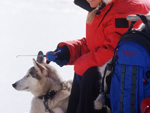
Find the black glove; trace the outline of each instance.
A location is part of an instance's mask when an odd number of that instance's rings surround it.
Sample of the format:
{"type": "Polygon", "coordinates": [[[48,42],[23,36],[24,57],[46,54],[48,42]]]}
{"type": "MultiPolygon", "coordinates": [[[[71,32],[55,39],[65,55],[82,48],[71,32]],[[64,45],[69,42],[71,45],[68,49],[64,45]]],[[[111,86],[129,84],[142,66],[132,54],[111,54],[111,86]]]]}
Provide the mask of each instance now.
{"type": "Polygon", "coordinates": [[[62,66],[66,65],[69,61],[70,57],[70,53],[68,47],[66,46],[64,46],[60,48],[57,48],[54,52],[52,51],[47,52],[46,55],[47,60],[46,63],[48,64],[52,61],[56,63],[60,66],[62,67],[62,66]]]}

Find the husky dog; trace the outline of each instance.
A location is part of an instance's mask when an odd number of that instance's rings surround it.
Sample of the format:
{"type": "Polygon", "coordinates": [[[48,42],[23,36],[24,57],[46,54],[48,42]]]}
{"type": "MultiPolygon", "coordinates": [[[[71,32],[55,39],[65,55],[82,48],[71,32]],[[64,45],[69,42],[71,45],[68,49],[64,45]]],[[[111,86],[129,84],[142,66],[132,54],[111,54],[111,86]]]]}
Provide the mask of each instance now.
{"type": "MultiPolygon", "coordinates": [[[[64,82],[61,78],[60,76],[55,69],[51,66],[45,63],[44,62],[44,58],[42,57],[37,57],[37,61],[33,59],[34,66],[30,68],[25,76],[20,80],[13,84],[13,86],[16,90],[23,91],[27,91],[31,92],[34,96],[32,102],[30,113],[65,113],[68,103],[69,96],[71,92],[72,85],[72,81],[68,81],[64,82]]],[[[39,52],[38,56],[44,54],[41,52],[39,52]]]]}

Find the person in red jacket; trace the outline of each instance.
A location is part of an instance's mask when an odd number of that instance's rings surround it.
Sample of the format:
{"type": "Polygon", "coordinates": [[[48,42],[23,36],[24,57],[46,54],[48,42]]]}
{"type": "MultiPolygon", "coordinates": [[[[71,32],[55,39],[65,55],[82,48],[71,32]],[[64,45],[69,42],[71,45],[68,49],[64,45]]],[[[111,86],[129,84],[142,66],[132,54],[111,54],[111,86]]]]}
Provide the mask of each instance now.
{"type": "MultiPolygon", "coordinates": [[[[100,90],[100,82],[99,82],[102,78],[99,68],[102,66],[112,58],[114,54],[114,50],[120,38],[120,36],[126,32],[128,28],[130,23],[126,19],[127,16],[131,14],[147,14],[150,9],[150,0],[86,0],[75,0],[75,4],[76,4],[89,12],[87,17],[86,30],[86,38],[63,42],[59,43],[56,50],[53,53],[52,51],[47,53],[48,57],[47,58],[47,62],[52,61],[56,62],[59,66],[68,65],[74,65],[74,69],[75,73],[73,83],[72,89],[68,106],[67,113],[107,113],[107,109],[103,108],[99,110],[94,109],[94,101],[98,95],[100,90]]],[[[141,22],[137,22],[134,26],[134,28],[138,28],[141,22]]]]}

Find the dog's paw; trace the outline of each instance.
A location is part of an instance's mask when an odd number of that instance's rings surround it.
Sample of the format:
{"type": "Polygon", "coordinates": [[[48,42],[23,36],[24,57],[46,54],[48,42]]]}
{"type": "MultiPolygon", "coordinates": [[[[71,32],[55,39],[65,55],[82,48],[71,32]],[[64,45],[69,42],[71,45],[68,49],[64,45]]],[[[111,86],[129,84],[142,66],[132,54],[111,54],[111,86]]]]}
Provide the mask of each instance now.
{"type": "Polygon", "coordinates": [[[94,107],[97,111],[98,110],[102,109],[105,103],[105,98],[103,94],[99,94],[99,95],[95,101],[94,102],[94,107]]]}

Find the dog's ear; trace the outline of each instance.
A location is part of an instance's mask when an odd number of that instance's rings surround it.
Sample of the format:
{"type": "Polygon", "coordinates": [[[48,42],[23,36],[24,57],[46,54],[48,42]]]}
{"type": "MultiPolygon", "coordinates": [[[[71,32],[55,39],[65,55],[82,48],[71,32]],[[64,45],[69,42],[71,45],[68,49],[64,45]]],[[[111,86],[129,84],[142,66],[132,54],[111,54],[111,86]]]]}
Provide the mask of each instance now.
{"type": "Polygon", "coordinates": [[[33,60],[33,61],[35,69],[36,69],[45,75],[47,71],[46,72],[47,68],[46,67],[38,62],[34,59],[33,60]]]}
{"type": "Polygon", "coordinates": [[[43,53],[42,51],[39,51],[37,59],[37,62],[42,63],[44,62],[44,58],[40,56],[44,54],[43,53]]]}

